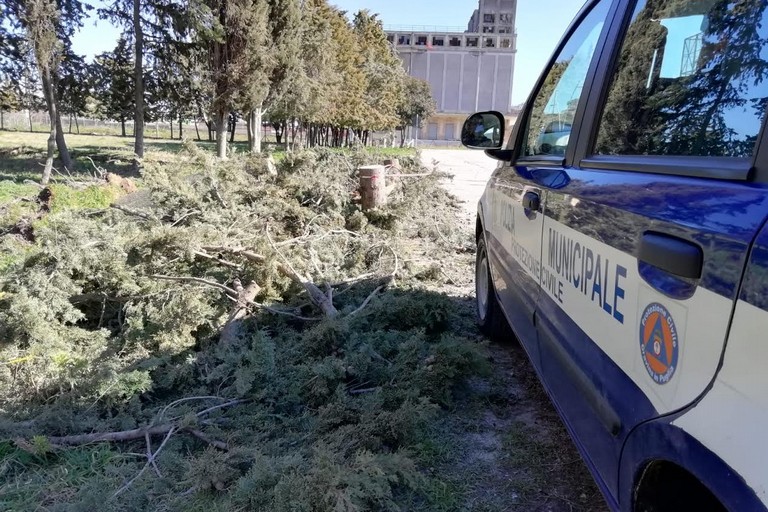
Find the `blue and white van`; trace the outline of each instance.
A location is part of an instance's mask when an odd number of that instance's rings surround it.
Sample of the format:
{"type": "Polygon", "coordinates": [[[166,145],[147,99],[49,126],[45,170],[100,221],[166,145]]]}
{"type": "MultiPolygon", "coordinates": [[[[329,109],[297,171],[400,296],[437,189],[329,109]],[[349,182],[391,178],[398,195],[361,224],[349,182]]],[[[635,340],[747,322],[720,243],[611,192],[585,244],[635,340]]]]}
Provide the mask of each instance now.
{"type": "Polygon", "coordinates": [[[510,136],[504,136],[504,117],[495,111],[472,115],[463,131],[464,144],[500,161],[478,206],[476,282],[478,321],[490,336],[503,337],[510,327],[523,347],[612,509],[626,511],[765,511],[768,503],[768,144],[765,113],[768,106],[768,0],[590,0],[572,24],[538,82],[510,136]]]}

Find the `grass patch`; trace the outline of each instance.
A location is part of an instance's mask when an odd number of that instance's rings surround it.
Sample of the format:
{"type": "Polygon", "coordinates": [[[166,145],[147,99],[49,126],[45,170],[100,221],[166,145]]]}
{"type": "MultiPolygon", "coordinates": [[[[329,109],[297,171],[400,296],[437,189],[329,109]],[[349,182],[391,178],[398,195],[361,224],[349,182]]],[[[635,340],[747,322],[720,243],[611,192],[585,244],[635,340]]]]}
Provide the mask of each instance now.
{"type": "Polygon", "coordinates": [[[20,197],[29,197],[34,195],[39,190],[37,186],[18,183],[10,180],[0,181],[0,206],[20,197]]]}
{"type": "Polygon", "coordinates": [[[52,205],[52,210],[54,213],[66,210],[93,209],[101,209],[109,207],[120,195],[120,190],[115,187],[104,185],[97,185],[89,186],[83,189],[75,189],[63,184],[54,184],[50,186],[53,192],[52,205]]]}
{"type": "MultiPolygon", "coordinates": [[[[66,138],[76,169],[73,174],[91,176],[93,165],[91,161],[111,172],[123,175],[130,175],[132,171],[133,147],[134,141],[132,137],[123,137],[109,134],[107,130],[104,134],[66,134],[66,138]]],[[[21,183],[25,180],[39,181],[45,159],[45,154],[48,134],[43,132],[0,131],[0,181],[5,180],[21,183]]],[[[145,143],[145,161],[173,162],[178,160],[178,156],[184,149],[184,143],[179,140],[146,138],[145,143]]],[[[413,157],[417,150],[409,148],[368,148],[364,150],[373,158],[413,157]]],[[[272,153],[278,162],[286,157],[285,149],[272,143],[264,143],[265,152],[272,153]]],[[[243,141],[228,144],[232,155],[245,155],[248,151],[248,143],[243,141]]],[[[196,146],[210,153],[215,153],[215,142],[197,141],[196,146]]],[[[330,150],[347,156],[355,154],[356,150],[337,148],[330,150]]],[[[55,160],[54,166],[63,172],[60,161],[55,160]]],[[[54,172],[54,180],[59,176],[54,172]]]]}

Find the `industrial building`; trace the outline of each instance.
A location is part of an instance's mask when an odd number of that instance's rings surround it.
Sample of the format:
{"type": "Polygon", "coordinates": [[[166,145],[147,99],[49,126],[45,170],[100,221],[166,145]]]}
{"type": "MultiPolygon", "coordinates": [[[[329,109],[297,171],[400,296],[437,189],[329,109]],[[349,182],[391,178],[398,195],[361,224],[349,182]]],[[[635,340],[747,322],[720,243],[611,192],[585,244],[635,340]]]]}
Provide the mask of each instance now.
{"type": "Polygon", "coordinates": [[[517,0],[479,0],[478,7],[471,16],[466,30],[461,27],[393,26],[385,27],[390,43],[394,45],[407,72],[412,76],[426,80],[430,83],[437,106],[437,114],[423,124],[419,138],[436,141],[451,141],[458,140],[462,123],[470,113],[485,110],[496,110],[509,115],[512,111],[512,88],[516,49],[516,35],[515,24],[517,0]]]}

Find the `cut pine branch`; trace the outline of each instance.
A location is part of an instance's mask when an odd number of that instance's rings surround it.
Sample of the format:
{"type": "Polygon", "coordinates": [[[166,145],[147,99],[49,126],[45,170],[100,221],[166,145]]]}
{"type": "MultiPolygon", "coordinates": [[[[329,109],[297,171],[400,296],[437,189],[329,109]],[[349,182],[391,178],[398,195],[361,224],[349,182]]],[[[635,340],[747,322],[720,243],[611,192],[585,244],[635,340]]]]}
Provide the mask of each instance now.
{"type": "MultiPolygon", "coordinates": [[[[59,447],[68,446],[77,446],[102,442],[121,442],[145,439],[149,436],[167,436],[169,432],[181,428],[176,421],[171,421],[158,425],[149,425],[135,429],[112,432],[102,432],[64,436],[52,436],[47,438],[51,445],[59,447]]],[[[202,418],[216,411],[221,410],[252,402],[248,399],[235,399],[227,402],[215,405],[199,411],[195,414],[197,418],[202,418]]],[[[189,433],[198,437],[196,433],[191,432],[189,433]]],[[[189,430],[186,427],[181,430],[189,430]]],[[[23,442],[20,439],[17,444],[23,442]]],[[[210,444],[217,446],[211,442],[210,444]]]]}
{"type": "Polygon", "coordinates": [[[234,280],[234,289],[237,293],[236,302],[231,312],[227,321],[222,329],[220,336],[220,342],[227,344],[235,343],[242,333],[243,321],[249,316],[249,305],[253,303],[260,290],[260,288],[255,281],[251,281],[248,285],[244,287],[238,278],[234,280]]]}
{"type": "MultiPolygon", "coordinates": [[[[308,278],[297,272],[272,242],[270,237],[270,242],[276,252],[283,262],[277,262],[276,267],[280,273],[305,289],[309,295],[312,302],[322,311],[325,316],[332,318],[338,316],[338,311],[325,293],[324,293],[312,282],[308,278]]],[[[253,263],[264,264],[268,261],[267,257],[244,248],[235,248],[223,246],[205,246],[200,249],[208,253],[225,253],[240,256],[253,263]]]]}

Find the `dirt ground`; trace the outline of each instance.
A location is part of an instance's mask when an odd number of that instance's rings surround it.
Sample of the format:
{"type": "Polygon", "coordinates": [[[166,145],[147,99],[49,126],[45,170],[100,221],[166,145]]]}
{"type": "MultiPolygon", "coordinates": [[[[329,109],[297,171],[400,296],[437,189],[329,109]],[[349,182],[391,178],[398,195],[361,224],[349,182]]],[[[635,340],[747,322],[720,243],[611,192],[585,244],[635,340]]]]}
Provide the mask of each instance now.
{"type": "MultiPolygon", "coordinates": [[[[475,379],[460,402],[442,425],[439,438],[454,440],[449,446],[443,448],[433,470],[456,487],[465,502],[447,504],[446,509],[490,512],[515,511],[567,512],[574,511],[602,512],[607,510],[604,500],[535,374],[521,346],[511,338],[505,343],[489,343],[488,348],[493,370],[490,376],[475,379]]],[[[477,203],[496,164],[481,152],[454,150],[424,150],[421,157],[428,166],[436,163],[440,170],[454,174],[455,178],[444,183],[447,189],[465,202],[466,222],[457,229],[473,230],[477,203]]],[[[468,313],[474,309],[473,268],[467,268],[465,273],[448,291],[468,313]]]]}
{"type": "Polygon", "coordinates": [[[421,151],[421,156],[423,164],[428,167],[437,166],[440,170],[454,175],[453,179],[444,181],[445,187],[454,195],[464,202],[465,211],[470,219],[474,221],[477,209],[477,204],[493,171],[499,162],[488,157],[481,151],[474,151],[458,149],[426,149],[421,151]]]}

